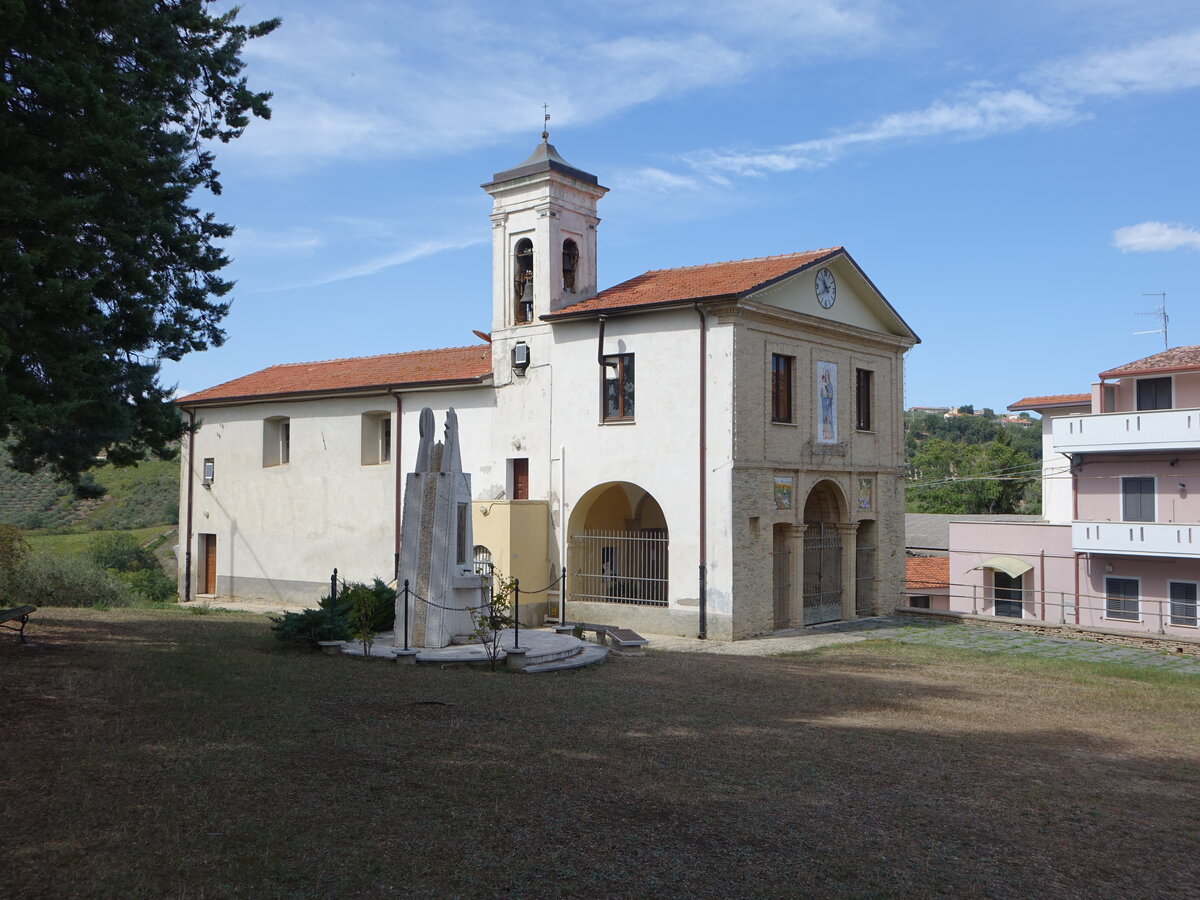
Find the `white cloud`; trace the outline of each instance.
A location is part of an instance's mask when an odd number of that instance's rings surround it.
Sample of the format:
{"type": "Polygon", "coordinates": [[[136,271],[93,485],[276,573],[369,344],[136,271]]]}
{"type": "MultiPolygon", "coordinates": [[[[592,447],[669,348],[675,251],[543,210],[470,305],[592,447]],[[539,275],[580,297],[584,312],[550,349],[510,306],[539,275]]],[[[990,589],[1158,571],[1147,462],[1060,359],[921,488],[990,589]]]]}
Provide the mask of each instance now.
{"type": "Polygon", "coordinates": [[[1200,230],[1189,228],[1184,225],[1150,221],[1119,228],[1113,231],[1113,245],[1123,252],[1154,252],[1188,248],[1200,251],[1200,230]]]}
{"type": "Polygon", "coordinates": [[[540,104],[549,102],[553,127],[596,121],[651,101],[738,82],[782,59],[859,58],[883,42],[886,0],[701,0],[651,3],[635,0],[583,3],[569,8],[547,0],[529,0],[517,15],[481,0],[452,0],[436,5],[357,3],[345,0],[336,17],[294,10],[276,33],[246,46],[251,84],[273,90],[271,122],[257,122],[221,154],[259,160],[277,172],[290,172],[332,161],[423,156],[450,153],[540,130],[540,104]]]}
{"type": "Polygon", "coordinates": [[[485,242],[486,238],[472,238],[468,239],[429,240],[398,249],[337,271],[299,284],[290,284],[273,288],[270,292],[306,287],[313,287],[375,274],[381,271],[439,253],[478,245],[485,242]]]}
{"type": "Polygon", "coordinates": [[[616,186],[625,190],[631,194],[649,192],[666,193],[681,190],[695,190],[702,186],[701,180],[691,176],[672,173],[656,167],[645,167],[616,174],[613,180],[616,186]]]}
{"type": "Polygon", "coordinates": [[[859,128],[796,143],[754,150],[704,150],[685,155],[682,161],[718,182],[729,175],[752,176],[803,169],[816,169],[833,163],[853,148],[931,137],[978,138],[1030,128],[1066,125],[1089,117],[1088,100],[1137,92],[1181,90],[1200,86],[1200,30],[1123,48],[1067,59],[1042,67],[1022,80],[1031,87],[1006,89],[984,84],[971,85],[950,99],[936,101],[925,107],[886,115],[859,128]]]}
{"type": "Polygon", "coordinates": [[[310,228],[298,227],[292,228],[276,233],[272,233],[246,227],[238,227],[233,236],[225,244],[225,248],[230,255],[237,257],[252,255],[258,256],[307,255],[323,246],[325,241],[320,234],[310,228]]]}

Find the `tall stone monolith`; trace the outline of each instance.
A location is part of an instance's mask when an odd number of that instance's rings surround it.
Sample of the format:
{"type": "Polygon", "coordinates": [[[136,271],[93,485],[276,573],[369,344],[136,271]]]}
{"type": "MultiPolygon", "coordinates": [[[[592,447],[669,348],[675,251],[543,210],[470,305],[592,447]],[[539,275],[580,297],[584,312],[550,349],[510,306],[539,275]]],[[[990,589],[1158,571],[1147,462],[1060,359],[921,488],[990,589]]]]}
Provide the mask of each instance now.
{"type": "MultiPolygon", "coordinates": [[[[434,442],[435,423],[432,409],[423,408],[420,415],[420,433],[415,470],[407,475],[402,515],[400,585],[407,579],[413,596],[409,598],[409,646],[431,648],[446,647],[454,636],[470,634],[474,626],[468,610],[481,603],[481,578],[474,574],[470,476],[462,471],[457,417],[453,408],[447,411],[443,441],[434,442]]],[[[396,623],[396,646],[404,646],[404,594],[397,596],[396,623]]]]}

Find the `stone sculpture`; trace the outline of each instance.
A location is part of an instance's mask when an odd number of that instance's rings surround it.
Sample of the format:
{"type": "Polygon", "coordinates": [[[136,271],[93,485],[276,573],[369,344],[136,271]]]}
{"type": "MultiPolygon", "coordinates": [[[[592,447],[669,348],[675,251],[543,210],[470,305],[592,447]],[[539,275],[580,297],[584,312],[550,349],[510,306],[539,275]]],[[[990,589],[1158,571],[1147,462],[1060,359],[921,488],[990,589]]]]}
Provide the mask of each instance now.
{"type": "MultiPolygon", "coordinates": [[[[447,410],[443,441],[434,442],[435,419],[431,408],[421,410],[415,471],[407,475],[402,514],[400,585],[407,579],[411,590],[408,609],[409,647],[439,648],[447,646],[455,636],[471,634],[474,627],[469,610],[481,604],[481,579],[474,574],[470,476],[462,471],[457,415],[453,409],[447,410]]],[[[401,591],[397,597],[395,646],[404,647],[405,598],[401,591]]]]}

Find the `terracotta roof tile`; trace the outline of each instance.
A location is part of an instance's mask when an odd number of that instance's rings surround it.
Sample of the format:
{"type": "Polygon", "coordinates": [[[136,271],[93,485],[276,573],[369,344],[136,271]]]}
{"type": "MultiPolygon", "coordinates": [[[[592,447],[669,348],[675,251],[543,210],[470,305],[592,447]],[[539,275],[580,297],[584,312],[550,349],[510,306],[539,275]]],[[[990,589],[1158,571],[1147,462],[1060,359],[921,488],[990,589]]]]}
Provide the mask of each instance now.
{"type": "Polygon", "coordinates": [[[829,257],[842,250],[841,246],[813,251],[677,268],[653,270],[604,290],[593,297],[544,316],[550,319],[606,310],[648,306],[742,294],[829,257]]]}
{"type": "Polygon", "coordinates": [[[949,559],[945,557],[907,557],[906,562],[906,589],[925,589],[941,587],[947,587],[949,582],[949,559]]]}
{"type": "Polygon", "coordinates": [[[1008,406],[1008,410],[1035,410],[1043,408],[1089,405],[1092,396],[1088,393],[1070,394],[1037,396],[1024,398],[1008,406]]]}
{"type": "Polygon", "coordinates": [[[276,365],[176,400],[181,406],[267,397],[338,392],[429,384],[477,382],[491,374],[491,347],[488,344],[302,363],[276,365]]]}
{"type": "Polygon", "coordinates": [[[1200,345],[1173,348],[1100,373],[1099,378],[1116,378],[1133,375],[1182,371],[1200,369],[1200,345]]]}

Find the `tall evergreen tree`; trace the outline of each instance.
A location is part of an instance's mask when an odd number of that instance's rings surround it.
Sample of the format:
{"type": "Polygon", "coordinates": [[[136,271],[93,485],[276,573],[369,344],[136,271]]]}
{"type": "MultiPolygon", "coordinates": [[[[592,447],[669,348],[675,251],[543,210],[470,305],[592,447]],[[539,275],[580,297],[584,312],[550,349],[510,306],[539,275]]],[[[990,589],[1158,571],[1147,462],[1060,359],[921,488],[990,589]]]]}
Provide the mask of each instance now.
{"type": "Polygon", "coordinates": [[[228,261],[218,245],[233,229],[191,204],[196,189],[221,192],[212,147],[241,135],[251,116],[269,117],[269,93],[251,92],[242,73],[245,41],[271,32],[278,19],[243,27],[235,22],[236,11],[213,15],[210,0],[0,0],[4,36],[0,74],[0,438],[9,440],[14,467],[28,472],[44,464],[74,483],[104,450],[116,465],[165,454],[183,427],[159,378],[159,361],[221,344],[230,283],[219,276],[228,261]]]}

